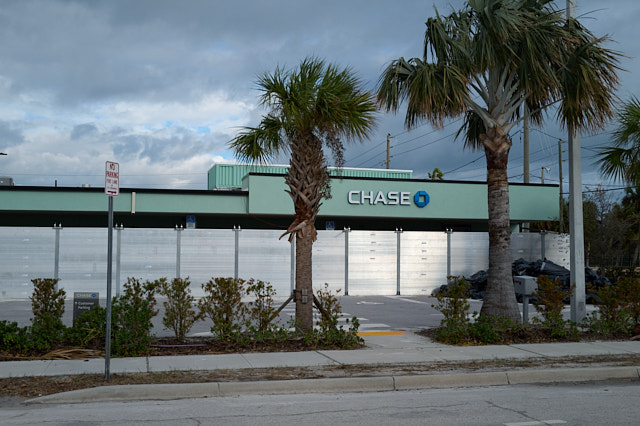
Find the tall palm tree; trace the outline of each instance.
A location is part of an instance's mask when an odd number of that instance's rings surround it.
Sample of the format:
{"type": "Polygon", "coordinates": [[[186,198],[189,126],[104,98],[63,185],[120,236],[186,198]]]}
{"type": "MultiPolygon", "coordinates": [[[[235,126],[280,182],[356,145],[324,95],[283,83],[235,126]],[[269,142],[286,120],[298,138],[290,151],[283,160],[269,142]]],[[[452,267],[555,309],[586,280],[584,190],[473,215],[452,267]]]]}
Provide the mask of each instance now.
{"type": "Polygon", "coordinates": [[[465,120],[457,135],[464,138],[466,147],[484,150],[487,164],[489,245],[489,268],[487,289],[481,314],[506,317],[515,321],[520,318],[513,289],[511,269],[509,203],[507,170],[508,156],[512,143],[509,133],[522,119],[518,112],[525,103],[530,113],[530,121],[539,126],[542,122],[545,108],[557,102],[557,117],[563,125],[573,130],[601,128],[612,113],[613,90],[618,84],[617,54],[602,47],[607,37],[597,38],[575,19],[566,21],[550,0],[468,0],[462,9],[444,17],[436,11],[436,16],[427,20],[423,57],[406,60],[402,58],[392,61],[381,75],[377,92],[379,102],[386,110],[395,112],[405,103],[407,108],[405,124],[410,129],[423,119],[440,128],[446,119],[463,116],[465,120]]]}
{"type": "Polygon", "coordinates": [[[261,92],[260,103],[270,109],[257,127],[247,127],[229,143],[239,159],[255,162],[266,162],[279,152],[290,152],[290,167],[285,178],[295,211],[294,220],[282,236],[289,235],[289,241],[296,237],[296,317],[302,329],[307,330],[313,328],[312,294],[312,244],[317,238],[315,223],[322,199],[330,196],[329,176],[323,147],[328,147],[337,167],[343,166],[343,139],[347,141],[360,140],[370,135],[375,125],[376,104],[373,94],[365,90],[361,82],[349,68],[340,69],[336,66],[315,58],[305,58],[297,68],[289,71],[278,67],[273,74],[264,74],[258,80],[258,87],[261,92]]]}

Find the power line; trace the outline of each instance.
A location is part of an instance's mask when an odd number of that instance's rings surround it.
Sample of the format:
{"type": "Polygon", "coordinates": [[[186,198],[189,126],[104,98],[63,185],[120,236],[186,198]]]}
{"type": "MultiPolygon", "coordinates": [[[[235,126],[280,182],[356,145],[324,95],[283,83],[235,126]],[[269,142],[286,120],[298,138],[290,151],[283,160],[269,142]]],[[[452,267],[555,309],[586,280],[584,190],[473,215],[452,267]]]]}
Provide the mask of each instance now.
{"type": "Polygon", "coordinates": [[[410,149],[399,153],[395,153],[395,156],[397,156],[423,148],[427,147],[441,141],[446,139],[456,134],[458,132],[455,132],[435,140],[429,143],[410,149]]]}

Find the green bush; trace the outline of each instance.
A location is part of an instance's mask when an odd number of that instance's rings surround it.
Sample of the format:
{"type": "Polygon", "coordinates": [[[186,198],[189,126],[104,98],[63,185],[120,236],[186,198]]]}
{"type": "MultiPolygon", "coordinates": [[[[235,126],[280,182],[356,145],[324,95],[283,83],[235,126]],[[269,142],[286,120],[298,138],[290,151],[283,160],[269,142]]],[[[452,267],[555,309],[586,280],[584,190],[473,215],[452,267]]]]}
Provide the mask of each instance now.
{"type": "Polygon", "coordinates": [[[201,285],[205,295],[198,302],[198,306],[202,317],[206,317],[213,321],[213,325],[210,330],[216,338],[228,341],[238,341],[244,338],[243,333],[243,327],[246,322],[246,314],[247,308],[242,302],[242,298],[246,293],[243,279],[216,277],[201,285]]]}
{"type": "Polygon", "coordinates": [[[588,316],[585,322],[585,324],[590,331],[603,334],[619,333],[629,335],[639,334],[640,324],[640,278],[629,276],[619,278],[619,281],[614,285],[602,287],[596,293],[598,312],[588,316]]]}
{"type": "Polygon", "coordinates": [[[347,319],[346,324],[350,327],[346,330],[338,323],[342,313],[342,308],[338,300],[339,288],[334,294],[329,288],[326,282],[324,287],[316,291],[317,308],[320,312],[320,317],[316,324],[318,328],[313,330],[316,342],[321,344],[346,348],[358,346],[365,342],[357,333],[359,328],[359,322],[357,318],[347,319]]]}
{"type": "Polygon", "coordinates": [[[4,352],[11,352],[15,351],[22,352],[25,346],[24,329],[20,328],[17,322],[13,322],[2,320],[0,323],[0,349],[4,352]]]}
{"type": "Polygon", "coordinates": [[[534,318],[531,323],[539,325],[550,332],[552,338],[572,338],[576,340],[578,332],[575,323],[563,319],[562,311],[565,306],[565,300],[570,297],[571,289],[567,291],[563,290],[560,280],[551,280],[548,276],[540,275],[537,280],[537,290],[532,294],[537,300],[533,303],[537,312],[542,315],[542,319],[534,318]]]}
{"type": "Polygon", "coordinates": [[[251,299],[246,306],[246,327],[249,331],[254,339],[259,341],[266,340],[271,340],[283,334],[278,332],[278,328],[274,321],[277,315],[277,311],[274,306],[274,296],[277,294],[271,285],[260,280],[256,281],[250,279],[246,284],[246,293],[251,299]]]}
{"type": "Polygon", "coordinates": [[[28,334],[31,334],[30,341],[34,349],[43,350],[47,350],[55,343],[61,340],[64,333],[65,327],[62,321],[62,317],[65,309],[64,300],[66,293],[64,290],[56,288],[59,279],[43,278],[32,279],[34,290],[30,297],[33,315],[31,327],[28,334]]]}
{"type": "Polygon", "coordinates": [[[470,306],[468,299],[469,289],[470,287],[464,277],[449,277],[451,282],[448,286],[446,291],[439,291],[435,296],[437,303],[431,306],[445,315],[435,333],[435,338],[439,341],[452,344],[457,344],[467,340],[470,321],[468,317],[468,313],[470,306]]]}
{"type": "Polygon", "coordinates": [[[636,277],[623,278],[618,282],[617,286],[619,289],[619,293],[621,300],[622,308],[628,317],[629,323],[629,333],[638,334],[638,327],[640,327],[640,278],[636,277]]]}
{"type": "Polygon", "coordinates": [[[129,278],[123,286],[123,294],[114,299],[112,306],[112,346],[113,354],[119,356],[136,356],[147,354],[152,340],[151,332],[152,326],[151,319],[158,313],[154,309],[156,304],[157,282],[148,282],[142,283],[139,279],[129,278]]]}
{"type": "Polygon", "coordinates": [[[106,321],[106,309],[99,306],[95,306],[90,310],[82,312],[75,320],[73,326],[67,329],[65,335],[65,340],[71,344],[87,348],[104,348],[105,341],[106,321]]]}
{"type": "Polygon", "coordinates": [[[184,279],[180,278],[175,278],[169,283],[165,277],[157,281],[158,291],[160,295],[167,298],[163,303],[165,311],[162,322],[165,327],[173,331],[177,340],[183,341],[195,322],[199,319],[199,315],[193,310],[195,299],[191,294],[189,277],[184,279]]]}

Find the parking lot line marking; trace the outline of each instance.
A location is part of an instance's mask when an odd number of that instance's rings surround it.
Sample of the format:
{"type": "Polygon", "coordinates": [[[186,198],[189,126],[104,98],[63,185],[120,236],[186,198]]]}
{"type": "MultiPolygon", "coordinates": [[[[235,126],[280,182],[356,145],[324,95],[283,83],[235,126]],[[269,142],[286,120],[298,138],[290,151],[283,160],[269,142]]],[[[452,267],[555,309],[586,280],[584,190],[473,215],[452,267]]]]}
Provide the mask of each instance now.
{"type": "Polygon", "coordinates": [[[383,296],[385,297],[396,300],[399,300],[413,303],[422,304],[429,304],[431,303],[426,302],[408,299],[396,296],[383,296]]]}
{"type": "Polygon", "coordinates": [[[396,335],[401,335],[406,334],[406,332],[401,330],[397,330],[399,331],[378,331],[362,332],[358,332],[357,335],[360,336],[375,336],[396,335]]]}

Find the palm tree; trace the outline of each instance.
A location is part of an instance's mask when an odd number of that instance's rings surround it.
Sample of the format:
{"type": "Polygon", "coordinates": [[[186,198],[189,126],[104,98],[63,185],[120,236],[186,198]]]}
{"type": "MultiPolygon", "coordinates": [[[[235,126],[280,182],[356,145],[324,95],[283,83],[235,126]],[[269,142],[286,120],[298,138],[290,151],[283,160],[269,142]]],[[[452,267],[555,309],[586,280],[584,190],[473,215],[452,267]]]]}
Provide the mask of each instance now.
{"type": "Polygon", "coordinates": [[[258,80],[258,87],[261,92],[260,103],[270,109],[257,127],[247,127],[229,143],[239,159],[255,162],[266,162],[279,152],[290,153],[290,167],[285,178],[295,211],[295,218],[282,237],[289,234],[289,241],[296,237],[296,318],[304,331],[313,328],[312,291],[312,244],[317,238],[315,223],[322,199],[330,196],[329,177],[324,151],[325,146],[329,148],[337,167],[343,166],[343,138],[347,141],[360,140],[370,135],[374,127],[376,106],[373,94],[365,90],[361,82],[349,68],[342,69],[315,58],[305,58],[295,70],[287,71],[278,67],[272,75],[264,73],[258,80]]]}
{"type": "Polygon", "coordinates": [[[618,125],[613,134],[614,146],[602,148],[599,152],[597,161],[600,165],[602,174],[606,177],[615,180],[619,179],[629,184],[636,185],[640,182],[640,102],[636,97],[632,97],[631,99],[623,103],[617,114],[618,125]]]}
{"type": "Polygon", "coordinates": [[[637,185],[635,187],[627,188],[625,191],[625,195],[621,201],[622,211],[629,226],[630,224],[628,240],[629,244],[634,238],[636,241],[633,256],[631,260],[630,265],[640,264],[639,255],[640,257],[640,191],[637,185]]]}
{"type": "Polygon", "coordinates": [[[444,176],[444,174],[438,167],[434,168],[432,172],[428,172],[428,179],[433,180],[443,180],[444,176]]]}
{"type": "Polygon", "coordinates": [[[526,104],[533,124],[542,125],[544,109],[557,102],[557,119],[570,130],[601,128],[612,114],[613,90],[618,84],[617,54],[603,47],[606,37],[596,38],[574,18],[566,21],[549,0],[468,0],[464,8],[445,17],[439,14],[427,20],[423,57],[406,60],[402,58],[392,61],[381,75],[377,92],[379,104],[388,111],[396,111],[405,103],[407,108],[405,124],[410,129],[423,119],[440,128],[446,119],[463,116],[465,120],[458,133],[465,140],[465,147],[484,150],[487,164],[489,247],[489,268],[487,291],[480,314],[507,317],[515,321],[520,318],[513,289],[511,270],[509,202],[507,170],[508,156],[512,143],[509,133],[522,119],[518,111],[526,104]]]}
{"type": "Polygon", "coordinates": [[[640,206],[640,197],[638,193],[638,186],[640,186],[640,102],[635,96],[621,105],[617,113],[618,124],[613,133],[613,146],[602,148],[597,155],[601,173],[606,177],[612,180],[620,180],[631,186],[626,190],[626,194],[622,201],[623,211],[632,224],[637,228],[637,242],[632,261],[633,265],[638,259],[640,244],[640,218],[638,213],[640,206]]]}

